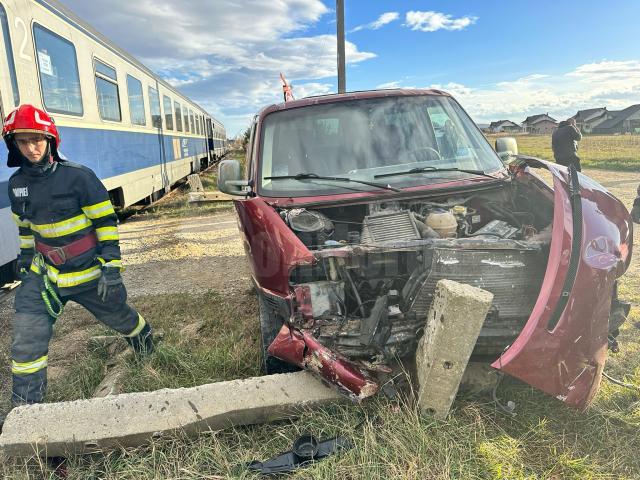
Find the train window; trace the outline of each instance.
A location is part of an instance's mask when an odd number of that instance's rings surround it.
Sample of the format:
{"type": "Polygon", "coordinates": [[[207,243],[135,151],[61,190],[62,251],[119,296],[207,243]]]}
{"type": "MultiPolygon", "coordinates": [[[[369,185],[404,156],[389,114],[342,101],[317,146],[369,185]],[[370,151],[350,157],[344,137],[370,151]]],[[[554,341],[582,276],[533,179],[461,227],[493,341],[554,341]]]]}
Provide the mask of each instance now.
{"type": "Polygon", "coordinates": [[[176,130],[181,132],[182,130],[183,132],[182,123],[182,111],[181,106],[178,102],[174,102],[175,115],[176,121],[176,130]]]}
{"type": "Polygon", "coordinates": [[[95,77],[98,106],[101,119],[109,121],[121,121],[121,112],[116,70],[100,61],[95,58],[95,77]]]}
{"type": "Polygon", "coordinates": [[[201,123],[201,119],[200,115],[197,115],[196,118],[197,135],[202,135],[201,123]]]}
{"type": "Polygon", "coordinates": [[[4,43],[6,51],[6,57],[8,65],[10,78],[13,94],[14,106],[17,107],[20,103],[20,99],[19,92],[12,47],[11,38],[9,32],[9,26],[5,8],[0,4],[0,27],[2,31],[4,43]]]}
{"type": "Polygon", "coordinates": [[[162,127],[162,119],[161,112],[159,95],[157,90],[151,87],[148,87],[148,92],[152,124],[153,127],[160,128],[162,127]]]}
{"type": "Polygon", "coordinates": [[[100,61],[96,60],[95,63],[95,72],[112,80],[117,82],[117,74],[115,69],[105,64],[100,61]]]}
{"type": "Polygon", "coordinates": [[[196,133],[195,129],[194,114],[192,110],[190,108],[189,113],[191,129],[191,132],[195,134],[196,133]]]}
{"type": "Polygon", "coordinates": [[[144,103],[142,83],[137,79],[127,74],[127,89],[129,101],[131,122],[136,125],[146,125],[146,117],[144,103]]]}
{"type": "Polygon", "coordinates": [[[51,112],[75,115],[83,115],[82,99],[75,47],[71,42],[35,23],[33,29],[37,53],[37,60],[42,92],[45,108],[51,112]]]}
{"type": "Polygon", "coordinates": [[[190,132],[189,117],[188,113],[188,109],[185,107],[182,108],[182,113],[184,120],[184,128],[185,132],[190,132]]]}
{"type": "Polygon", "coordinates": [[[168,130],[173,130],[173,122],[172,103],[171,99],[165,95],[163,98],[163,106],[165,114],[165,125],[168,130]]]}

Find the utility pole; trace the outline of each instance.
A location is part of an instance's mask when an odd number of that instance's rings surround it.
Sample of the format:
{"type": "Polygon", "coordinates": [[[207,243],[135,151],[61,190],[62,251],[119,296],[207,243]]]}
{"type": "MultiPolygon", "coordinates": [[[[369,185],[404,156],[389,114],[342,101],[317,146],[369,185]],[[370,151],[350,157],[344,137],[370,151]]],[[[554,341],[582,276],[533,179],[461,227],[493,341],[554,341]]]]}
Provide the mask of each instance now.
{"type": "Polygon", "coordinates": [[[344,0],[336,0],[337,26],[337,39],[338,85],[338,93],[346,93],[346,79],[345,56],[345,39],[344,16],[344,0]]]}

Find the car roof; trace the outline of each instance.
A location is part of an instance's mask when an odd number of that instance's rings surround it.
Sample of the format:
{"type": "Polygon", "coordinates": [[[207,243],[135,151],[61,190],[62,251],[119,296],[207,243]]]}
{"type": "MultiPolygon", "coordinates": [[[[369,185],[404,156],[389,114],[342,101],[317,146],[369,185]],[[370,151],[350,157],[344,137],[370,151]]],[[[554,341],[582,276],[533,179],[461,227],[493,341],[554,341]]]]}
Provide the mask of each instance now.
{"type": "Polygon", "coordinates": [[[354,100],[378,98],[393,97],[402,97],[432,95],[435,96],[451,96],[446,92],[435,89],[383,89],[379,90],[373,90],[349,92],[340,94],[332,94],[313,96],[291,101],[274,104],[265,107],[259,112],[260,117],[272,112],[277,111],[320,104],[335,103],[354,100]]]}

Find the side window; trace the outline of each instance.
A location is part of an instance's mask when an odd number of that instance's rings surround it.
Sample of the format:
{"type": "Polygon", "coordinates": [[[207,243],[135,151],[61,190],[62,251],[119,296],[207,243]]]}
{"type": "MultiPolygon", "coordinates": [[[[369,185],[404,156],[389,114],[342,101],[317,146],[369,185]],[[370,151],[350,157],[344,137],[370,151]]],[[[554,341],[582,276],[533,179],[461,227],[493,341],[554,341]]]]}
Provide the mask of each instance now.
{"type": "Polygon", "coordinates": [[[182,111],[180,103],[176,102],[174,102],[174,106],[176,122],[176,130],[181,132],[182,130],[183,132],[182,123],[182,111]]]}
{"type": "Polygon", "coordinates": [[[148,87],[148,92],[150,108],[152,122],[152,126],[156,128],[162,128],[162,117],[161,112],[159,95],[157,90],[151,87],[148,87]]]}
{"type": "Polygon", "coordinates": [[[94,61],[96,87],[98,106],[101,119],[109,121],[121,121],[121,112],[116,70],[100,61],[96,59],[94,61]]]}
{"type": "Polygon", "coordinates": [[[13,93],[14,107],[18,107],[20,103],[20,98],[13,54],[11,39],[9,32],[9,28],[8,19],[4,8],[0,3],[0,27],[1,29],[6,52],[6,58],[8,65],[10,79],[13,93]]]}
{"type": "Polygon", "coordinates": [[[172,101],[166,94],[163,98],[163,105],[165,116],[165,122],[167,130],[173,130],[174,126],[173,125],[173,114],[172,101]]]}
{"type": "Polygon", "coordinates": [[[34,24],[33,29],[37,53],[37,61],[42,91],[44,106],[48,111],[79,116],[83,114],[83,109],[76,53],[74,44],[39,25],[34,24]]]}
{"type": "Polygon", "coordinates": [[[137,79],[127,74],[127,90],[129,101],[131,122],[136,125],[146,125],[146,117],[144,103],[142,83],[137,79]]]}
{"type": "Polygon", "coordinates": [[[188,109],[185,107],[183,107],[182,110],[182,115],[184,119],[184,128],[185,132],[190,132],[189,121],[188,109]]]}
{"type": "Polygon", "coordinates": [[[195,128],[194,114],[192,110],[190,108],[189,112],[190,122],[191,127],[191,131],[192,133],[196,133],[195,128]]]}

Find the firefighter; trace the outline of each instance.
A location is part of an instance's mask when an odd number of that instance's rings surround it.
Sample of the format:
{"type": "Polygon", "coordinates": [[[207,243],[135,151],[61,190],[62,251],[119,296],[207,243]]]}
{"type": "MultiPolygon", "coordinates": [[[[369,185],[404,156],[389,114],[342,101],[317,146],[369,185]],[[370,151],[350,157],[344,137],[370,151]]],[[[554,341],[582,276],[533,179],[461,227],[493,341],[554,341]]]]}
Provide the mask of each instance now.
{"type": "Polygon", "coordinates": [[[105,187],[90,168],[61,159],[58,153],[60,139],[56,126],[47,113],[30,105],[22,105],[6,117],[2,134],[8,148],[8,167],[19,167],[9,180],[9,195],[13,216],[19,228],[20,246],[18,266],[22,283],[16,293],[11,352],[11,364],[13,379],[12,406],[42,402],[47,383],[48,347],[54,323],[69,300],[79,303],[100,321],[123,335],[139,358],[154,351],[151,327],[139,313],[127,304],[127,293],[121,277],[122,268],[116,215],[105,187]]]}

